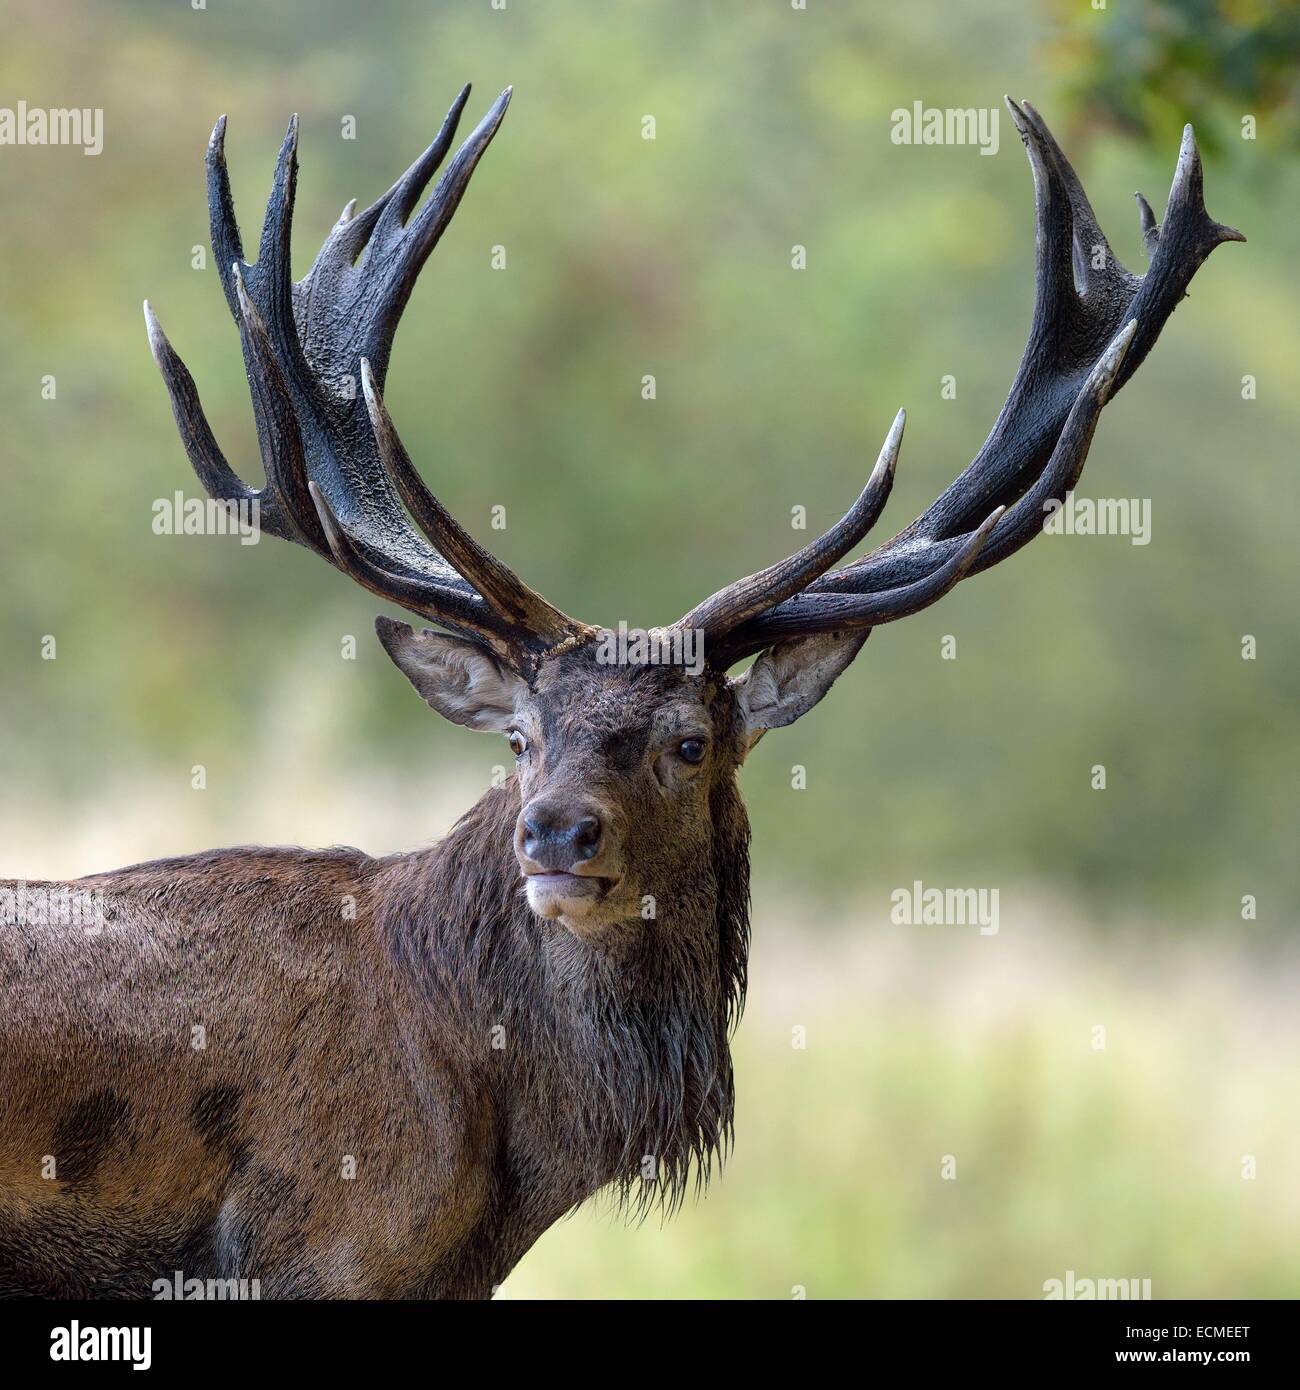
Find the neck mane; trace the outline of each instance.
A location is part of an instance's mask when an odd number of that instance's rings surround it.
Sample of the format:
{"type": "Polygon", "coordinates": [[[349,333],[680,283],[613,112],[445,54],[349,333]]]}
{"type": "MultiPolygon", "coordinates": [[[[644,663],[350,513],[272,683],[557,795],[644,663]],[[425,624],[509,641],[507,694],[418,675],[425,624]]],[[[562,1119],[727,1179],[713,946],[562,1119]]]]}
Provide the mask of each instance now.
{"type": "Polygon", "coordinates": [[[598,940],[582,940],[562,925],[537,918],[527,906],[512,846],[519,796],[513,782],[491,791],[432,849],[393,860],[392,872],[403,878],[385,927],[396,958],[414,976],[429,1006],[438,1045],[452,1050],[477,1081],[492,1088],[510,1135],[529,1151],[529,1164],[543,1163],[572,1206],[608,1183],[633,1209],[676,1208],[691,1181],[701,1187],[729,1147],[733,1110],[733,1080],[728,1038],[743,1006],[748,945],[748,821],[734,780],[714,794],[712,858],[693,879],[656,898],[657,916],[602,931],[598,940]]]}

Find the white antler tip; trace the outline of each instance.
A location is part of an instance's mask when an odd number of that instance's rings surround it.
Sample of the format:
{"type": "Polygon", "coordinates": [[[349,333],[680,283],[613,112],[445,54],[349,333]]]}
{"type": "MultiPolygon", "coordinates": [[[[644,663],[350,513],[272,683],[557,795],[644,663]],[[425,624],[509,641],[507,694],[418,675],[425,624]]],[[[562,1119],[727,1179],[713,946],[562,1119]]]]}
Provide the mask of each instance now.
{"type": "Polygon", "coordinates": [[[166,339],[160,324],[147,298],[143,302],[143,310],[151,352],[156,362],[160,362],[160,354],[166,343],[166,339]]]}

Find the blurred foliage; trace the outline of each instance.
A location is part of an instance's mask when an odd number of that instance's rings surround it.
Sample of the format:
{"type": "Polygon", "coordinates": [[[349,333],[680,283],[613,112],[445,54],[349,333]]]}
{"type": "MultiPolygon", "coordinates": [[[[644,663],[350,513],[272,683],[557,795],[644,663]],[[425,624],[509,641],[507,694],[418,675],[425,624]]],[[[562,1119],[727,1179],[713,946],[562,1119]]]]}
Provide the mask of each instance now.
{"type": "Polygon", "coordinates": [[[1295,0],[1145,0],[1139,4],[1115,3],[1098,10],[1072,0],[1051,0],[1064,28],[1052,54],[1069,93],[1090,118],[1146,139],[1170,140],[1194,114],[1202,150],[1223,153],[1242,138],[1243,118],[1252,117],[1257,128],[1253,136],[1281,150],[1300,148],[1300,4],[1295,0]]]}
{"type": "Polygon", "coordinates": [[[295,263],[304,268],[347,198],[374,198],[419,151],[467,77],[474,121],[501,87],[516,85],[510,115],[421,281],[398,336],[387,400],[410,451],[452,511],[555,602],[591,621],[657,623],[803,542],[790,509],[822,528],[855,497],[898,405],[910,415],[887,533],[917,513],[979,448],[1015,372],[1032,304],[1033,200],[1024,155],[1005,116],[1000,151],[892,145],[890,111],[904,105],[996,107],[1004,90],[1033,100],[1066,141],[1120,256],[1142,267],[1131,189],[1168,186],[1184,119],[1221,138],[1205,172],[1210,210],[1251,239],[1216,252],[1133,385],[1106,409],[1081,492],[1152,499],[1153,539],[1047,537],[917,617],[880,630],[815,714],[763,741],[743,773],[755,827],[755,1004],[741,1031],[739,1150],[723,1184],[664,1232],[630,1232],[586,1213],[546,1238],[510,1290],[670,1293],[1026,1293],[1063,1270],[1155,1277],[1162,1293],[1295,1292],[1294,1041],[1260,991],[1295,920],[1299,672],[1294,619],[1300,305],[1294,261],[1300,182],[1269,12],[1259,5],[1070,5],[919,0],[896,6],[674,1],[654,5],[414,0],[177,3],[8,0],[0,72],[3,101],[105,108],[105,151],[0,147],[0,389],[5,523],[0,561],[0,873],[71,874],[232,840],[348,841],[381,853],[438,835],[506,758],[502,744],[442,723],[413,696],[369,634],[376,603],[297,546],[151,534],[153,499],[195,490],[147,347],[139,304],[147,294],[194,375],[229,458],[255,480],[255,441],[236,337],[209,261],[201,160],[214,117],[225,110],[235,197],[251,244],[288,113],[302,113],[295,263]],[[992,972],[953,968],[950,1006],[932,1007],[947,930],[914,940],[916,975],[842,963],[849,945],[883,941],[890,887],[913,882],[999,886],[1004,901],[992,972]],[[1064,937],[1066,922],[1107,933],[1004,1009],[997,987],[1035,934],[1064,937]],[[1176,999],[1166,989],[1179,953],[1202,942],[1251,969],[1208,968],[1176,999]],[[1125,1021],[1119,1055],[1096,1057],[1079,1039],[1099,1017],[1125,1021]],[[815,991],[800,972],[815,945],[845,988],[815,991]],[[1193,17],[1163,48],[1141,36],[1170,12],[1193,17]],[[1260,112],[1258,141],[1230,140],[1242,107],[1260,112]],[[1269,1181],[1240,1182],[1240,1155],[1261,1152],[1269,1181]],[[957,1185],[930,1181],[948,1151],[963,1165],[957,1185]],[[1115,111],[1135,115],[1149,142],[1121,137],[1115,111]],[[809,1023],[814,1042],[792,1060],[793,1022],[809,1023]],[[1241,895],[1258,897],[1259,921],[1241,920],[1241,895]],[[1033,885],[1069,912],[1033,908],[1033,885]]]}

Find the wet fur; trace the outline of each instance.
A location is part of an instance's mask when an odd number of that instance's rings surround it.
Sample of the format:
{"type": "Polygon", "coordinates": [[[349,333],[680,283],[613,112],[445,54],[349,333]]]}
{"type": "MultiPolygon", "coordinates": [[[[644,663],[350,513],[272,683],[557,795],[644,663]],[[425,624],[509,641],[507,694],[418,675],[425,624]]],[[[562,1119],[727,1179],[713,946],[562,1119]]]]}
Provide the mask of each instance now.
{"type": "MultiPolygon", "coordinates": [[[[105,895],[109,921],[97,937],[69,926],[6,926],[0,939],[0,1292],[12,1296],[148,1298],[160,1277],[259,1279],[262,1297],[477,1297],[488,1296],[540,1234],[573,1206],[609,1183],[631,1207],[676,1206],[692,1183],[703,1181],[729,1141],[734,1094],[727,1038],[743,999],[748,922],[748,828],[729,748],[691,808],[676,807],[681,835],[639,848],[660,912],[585,940],[527,909],[511,847],[520,794],[516,780],[488,793],[436,847],[377,860],[354,850],[233,849],[147,864],[77,882],[105,895]]],[[[625,673],[550,743],[601,739],[648,698],[675,698],[680,672],[651,671],[638,689],[625,673]]],[[[734,716],[717,681],[706,692],[724,726],[734,716]]],[[[559,684],[550,692],[555,710],[572,697],[559,684]]]]}

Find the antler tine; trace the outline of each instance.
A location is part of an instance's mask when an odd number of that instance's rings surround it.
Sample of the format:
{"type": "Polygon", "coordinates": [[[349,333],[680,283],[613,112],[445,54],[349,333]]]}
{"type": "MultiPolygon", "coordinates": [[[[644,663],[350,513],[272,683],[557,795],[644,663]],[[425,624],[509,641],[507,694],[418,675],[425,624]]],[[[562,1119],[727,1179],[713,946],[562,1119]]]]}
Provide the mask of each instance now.
{"type": "Polygon", "coordinates": [[[218,275],[231,313],[238,325],[241,316],[232,273],[233,264],[243,261],[243,251],[224,152],[227,116],[223,114],[217,119],[210,137],[205,158],[211,238],[218,275]]]}
{"type": "MultiPolygon", "coordinates": [[[[1137,320],[1132,320],[1116,335],[1080,391],[1046,467],[1027,491],[1008,509],[970,571],[976,574],[1008,557],[1040,532],[1050,502],[1062,502],[1080,478],[1101,411],[1117,389],[1120,373],[1138,329],[1137,320]]],[[[969,538],[969,534],[926,543],[935,564],[941,563],[969,538]]],[[[834,591],[857,592],[850,566],[830,577],[833,581],[843,576],[842,590],[837,584],[834,591]]]]}
{"type": "Polygon", "coordinates": [[[1116,337],[1080,391],[1046,469],[1025,495],[1010,509],[997,508],[979,528],[965,535],[933,543],[936,566],[923,578],[901,586],[868,594],[807,591],[728,634],[713,650],[715,665],[730,665],[783,636],[832,631],[858,631],[913,614],[941,598],[960,579],[1000,562],[1040,533],[1049,501],[1062,499],[1078,480],[1102,409],[1113,394],[1122,363],[1138,328],[1133,320],[1116,337]]]}
{"type": "MultiPolygon", "coordinates": [[[[508,86],[499,95],[477,126],[454,156],[427,203],[415,214],[405,232],[397,262],[397,269],[404,292],[408,294],[422,266],[458,207],[478,162],[497,132],[511,101],[513,88],[508,86]]],[[[413,195],[405,204],[408,209],[414,200],[413,195]]],[[[397,325],[395,315],[391,327],[397,325]]]]}
{"type": "Polygon", "coordinates": [[[1006,513],[981,551],[971,571],[980,572],[1005,559],[1040,533],[1051,503],[1062,503],[1081,475],[1102,409],[1118,388],[1120,374],[1140,325],[1133,319],[1116,336],[1080,391],[1050,458],[1037,480],[1006,513]]]}
{"type": "Polygon", "coordinates": [[[336,567],[377,596],[398,603],[405,609],[488,645],[508,659],[515,655],[511,628],[476,595],[435,581],[418,581],[393,573],[370,561],[357,547],[332,511],[319,485],[313,480],[307,487],[336,567]]]}
{"type": "Polygon", "coordinates": [[[1079,479],[1102,408],[1113,395],[1123,361],[1139,325],[1132,320],[1115,338],[1079,393],[1049,462],[1033,486],[1009,509],[998,508],[976,531],[929,544],[935,565],[924,578],[890,589],[863,594],[812,589],[734,631],[713,648],[714,664],[729,665],[784,636],[815,632],[861,630],[917,612],[944,595],[958,580],[1000,562],[1029,542],[1041,531],[1049,502],[1062,500],[1079,479]]]}
{"type": "Polygon", "coordinates": [[[451,146],[469,91],[467,86],[457,98],[434,141],[384,196],[359,216],[350,203],[324,243],[308,275],[295,286],[290,270],[290,242],[297,169],[298,120],[292,118],[278,157],[255,264],[245,262],[225,159],[226,117],[218,119],[207,150],[207,178],[213,245],[224,292],[239,330],[267,481],[258,492],[236,477],[214,440],[191,377],[147,309],[150,338],[188,454],[205,489],[228,501],[258,501],[265,531],[307,546],[369,589],[425,617],[483,642],[522,670],[531,671],[545,652],[594,633],[550,605],[473,541],[425,488],[399,441],[379,395],[394,332],[416,277],[454,212],[509,103],[510,89],[503,93],[457,152],[422,209],[411,212],[451,146]],[[402,503],[404,497],[429,539],[416,530],[402,503]]]}
{"type": "MultiPolygon", "coordinates": [[[[179,433],[191,463],[206,491],[216,500],[248,504],[261,495],[235,474],[217,443],[203,408],[191,374],[168,340],[149,302],[145,299],[143,308],[151,351],[168,391],[179,433]]],[[[264,505],[260,510],[262,528],[274,535],[276,522],[269,505],[264,505]]]]}
{"type": "Polygon", "coordinates": [[[460,119],[471,92],[471,84],[466,84],[450,108],[434,140],[397,181],[378,199],[362,212],[351,217],[341,224],[337,238],[327,240],[320,254],[337,256],[351,263],[360,255],[382,217],[392,225],[384,230],[390,232],[400,230],[433,175],[441,165],[455,137],[460,119]]]}
{"type": "Polygon", "coordinates": [[[871,474],[857,501],[841,520],[794,555],[716,592],[679,620],[675,627],[702,631],[706,642],[726,633],[766,609],[802,591],[812,581],[827,571],[865,537],[881,515],[891,491],[905,424],[905,411],[898,411],[871,474]]]}
{"type": "Polygon", "coordinates": [[[1159,241],[1159,229],[1152,208],[1141,192],[1135,192],[1134,196],[1138,206],[1140,228],[1148,258],[1154,253],[1159,241]]]}
{"type": "Polygon", "coordinates": [[[231,268],[241,313],[241,336],[246,358],[254,365],[248,376],[268,489],[287,525],[295,531],[291,538],[321,553],[326,547],[309,494],[306,458],[297,413],[265,325],[248,296],[243,276],[237,263],[231,268]]]}
{"type": "Polygon", "coordinates": [[[912,583],[866,595],[847,595],[805,591],[732,632],[710,650],[710,661],[722,669],[782,639],[831,632],[848,634],[859,632],[912,615],[936,602],[970,572],[1005,511],[1000,506],[973,532],[949,544],[945,560],[921,579],[912,583]]]}
{"type": "Polygon", "coordinates": [[[361,358],[363,390],[381,462],[408,511],[433,544],[490,605],[517,624],[558,641],[573,633],[575,622],[545,600],[473,539],[428,489],[412,463],[386,410],[367,358],[361,358]]]}
{"type": "Polygon", "coordinates": [[[713,649],[714,663],[731,665],[783,636],[806,632],[857,631],[910,616],[944,596],[957,581],[1006,559],[1041,532],[1049,501],[1062,499],[1079,480],[1102,408],[1114,394],[1116,380],[1138,327],[1135,320],[1122,329],[1084,383],[1044,472],[1013,508],[999,508],[975,530],[931,545],[936,565],[924,579],[868,594],[810,591],[736,629],[713,649]]]}
{"type": "MultiPolygon", "coordinates": [[[[1040,531],[1045,503],[1063,498],[1078,479],[1101,407],[1133,375],[1209,253],[1224,241],[1245,239],[1240,233],[1213,220],[1204,209],[1202,168],[1190,125],[1186,127],[1162,228],[1139,194],[1139,215],[1151,263],[1145,276],[1134,276],[1115,258],[1077,176],[1034,107],[1007,99],[1007,105],[1027,150],[1035,185],[1036,295],[1029,339],[1007,399],[978,456],[920,517],[870,554],[814,579],[804,591],[750,619],[714,642],[714,662],[733,661],[762,645],[759,637],[796,634],[801,616],[827,632],[825,616],[839,607],[814,602],[820,595],[877,596],[903,590],[948,566],[982,528],[975,524],[992,506],[1013,504],[964,573],[979,572],[1007,557],[1040,531]]],[[[844,606],[847,616],[872,611],[844,606]]]]}
{"type": "Polygon", "coordinates": [[[507,86],[461,146],[423,206],[411,217],[411,212],[427,184],[451,147],[470,88],[466,86],[453,104],[435,140],[386,193],[362,213],[340,220],[323,245],[305,283],[327,284],[356,276],[361,278],[367,311],[364,335],[355,346],[359,355],[369,360],[375,382],[383,389],[393,336],[418,275],[460,203],[475,168],[501,125],[513,91],[507,86]]]}

